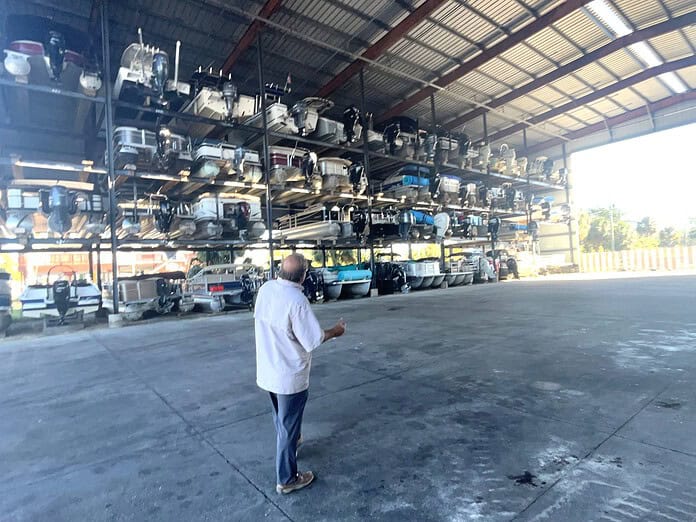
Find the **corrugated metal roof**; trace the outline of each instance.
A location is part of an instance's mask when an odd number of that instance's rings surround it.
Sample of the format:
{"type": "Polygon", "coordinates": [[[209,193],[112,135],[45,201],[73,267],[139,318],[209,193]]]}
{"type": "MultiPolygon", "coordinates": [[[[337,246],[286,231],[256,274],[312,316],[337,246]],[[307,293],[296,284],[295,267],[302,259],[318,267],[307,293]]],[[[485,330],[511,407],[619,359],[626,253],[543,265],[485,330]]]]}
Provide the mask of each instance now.
{"type": "Polygon", "coordinates": [[[693,67],[686,68],[679,71],[679,77],[682,78],[691,89],[696,89],[696,66],[691,66],[693,67]]]}
{"type": "Polygon", "coordinates": [[[668,14],[661,5],[659,1],[631,0],[614,0],[614,3],[636,28],[640,29],[650,25],[664,21],[668,18],[668,14]]]}
{"type": "Polygon", "coordinates": [[[653,78],[640,83],[635,86],[636,91],[651,102],[657,101],[672,95],[671,91],[667,89],[662,82],[655,78],[653,78]]]}

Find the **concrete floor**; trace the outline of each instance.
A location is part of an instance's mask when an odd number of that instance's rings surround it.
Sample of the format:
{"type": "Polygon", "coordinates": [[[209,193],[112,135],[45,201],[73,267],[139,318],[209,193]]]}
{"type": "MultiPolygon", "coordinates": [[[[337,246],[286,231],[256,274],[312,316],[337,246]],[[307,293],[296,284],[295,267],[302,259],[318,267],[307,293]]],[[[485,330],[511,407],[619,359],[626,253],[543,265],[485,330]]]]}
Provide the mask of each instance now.
{"type": "Polygon", "coordinates": [[[316,356],[300,461],[303,469],[314,469],[319,479],[308,489],[282,498],[274,492],[274,436],[268,398],[256,388],[252,320],[248,313],[165,322],[0,343],[0,521],[198,520],[395,521],[540,520],[559,521],[696,520],[696,291],[696,276],[595,281],[512,282],[316,306],[320,318],[327,324],[342,315],[350,324],[347,335],[322,347],[316,356]]]}

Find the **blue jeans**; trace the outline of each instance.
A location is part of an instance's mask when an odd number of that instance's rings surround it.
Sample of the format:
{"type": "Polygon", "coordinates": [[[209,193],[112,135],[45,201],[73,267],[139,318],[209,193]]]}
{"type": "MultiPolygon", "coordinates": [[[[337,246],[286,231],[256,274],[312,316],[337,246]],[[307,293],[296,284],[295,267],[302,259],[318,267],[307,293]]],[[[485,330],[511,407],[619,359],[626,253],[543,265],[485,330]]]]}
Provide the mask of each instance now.
{"type": "Polygon", "coordinates": [[[269,392],[273,407],[273,417],[277,435],[276,464],[277,484],[285,485],[294,481],[297,474],[297,464],[296,460],[297,442],[301,433],[301,426],[304,409],[308,398],[308,389],[295,394],[283,395],[269,392]]]}

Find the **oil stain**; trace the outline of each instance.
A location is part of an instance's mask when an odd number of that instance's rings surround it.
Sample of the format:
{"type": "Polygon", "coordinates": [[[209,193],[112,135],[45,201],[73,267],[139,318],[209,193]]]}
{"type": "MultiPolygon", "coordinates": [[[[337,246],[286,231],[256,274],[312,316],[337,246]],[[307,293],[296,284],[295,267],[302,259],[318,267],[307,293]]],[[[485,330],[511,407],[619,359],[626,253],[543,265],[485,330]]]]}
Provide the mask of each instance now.
{"type": "MultiPolygon", "coordinates": [[[[538,477],[528,471],[524,471],[523,475],[508,475],[507,477],[512,480],[514,480],[518,484],[522,484],[526,485],[528,484],[534,487],[538,487],[538,484],[533,480],[538,477]]],[[[545,481],[540,484],[545,484],[545,481]]]]}
{"type": "Polygon", "coordinates": [[[657,407],[668,409],[680,409],[681,407],[681,403],[676,401],[659,401],[655,403],[657,407]]]}

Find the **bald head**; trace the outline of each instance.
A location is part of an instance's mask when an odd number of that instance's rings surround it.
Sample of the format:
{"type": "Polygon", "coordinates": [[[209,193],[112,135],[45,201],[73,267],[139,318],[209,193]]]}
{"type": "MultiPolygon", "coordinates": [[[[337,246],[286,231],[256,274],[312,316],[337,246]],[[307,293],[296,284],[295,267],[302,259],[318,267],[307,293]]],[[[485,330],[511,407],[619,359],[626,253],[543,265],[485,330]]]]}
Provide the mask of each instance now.
{"type": "Polygon", "coordinates": [[[294,252],[283,259],[279,273],[279,278],[296,283],[302,284],[305,278],[305,274],[307,267],[307,263],[303,255],[294,252]]]}

